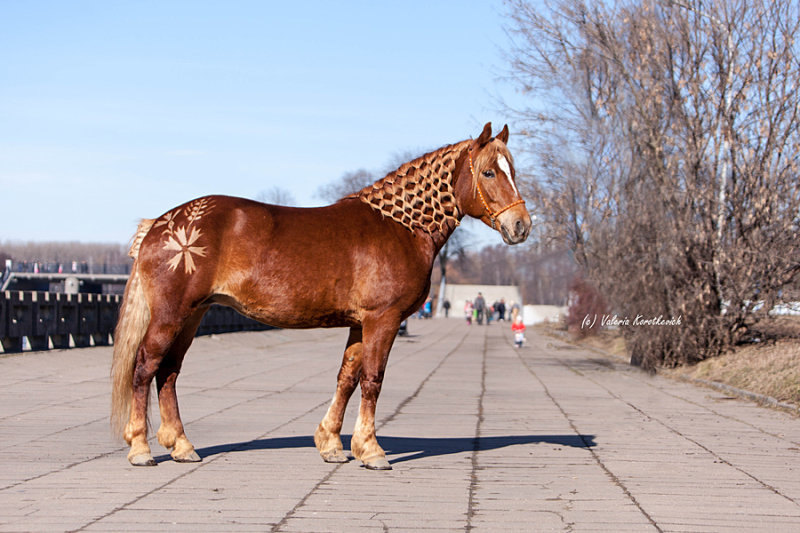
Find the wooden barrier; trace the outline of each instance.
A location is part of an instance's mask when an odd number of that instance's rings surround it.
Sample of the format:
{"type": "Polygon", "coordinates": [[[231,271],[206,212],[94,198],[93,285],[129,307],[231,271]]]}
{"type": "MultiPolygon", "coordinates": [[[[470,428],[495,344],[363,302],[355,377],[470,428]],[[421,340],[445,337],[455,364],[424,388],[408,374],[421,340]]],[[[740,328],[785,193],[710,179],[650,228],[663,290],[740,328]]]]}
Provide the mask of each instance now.
{"type": "MultiPolygon", "coordinates": [[[[122,299],[121,295],[71,294],[25,291],[2,291],[0,295],[0,352],[10,353],[31,350],[64,349],[72,347],[96,346],[113,344],[113,336],[122,299]]],[[[200,325],[197,335],[271,329],[266,325],[249,319],[230,308],[216,305],[212,305],[200,325]]]]}

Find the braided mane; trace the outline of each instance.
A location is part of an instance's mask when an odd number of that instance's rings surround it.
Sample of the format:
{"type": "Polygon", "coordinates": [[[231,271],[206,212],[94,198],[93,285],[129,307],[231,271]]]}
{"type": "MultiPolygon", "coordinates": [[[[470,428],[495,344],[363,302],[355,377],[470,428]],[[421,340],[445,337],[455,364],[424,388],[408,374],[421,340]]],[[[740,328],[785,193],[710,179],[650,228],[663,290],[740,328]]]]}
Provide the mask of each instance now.
{"type": "Polygon", "coordinates": [[[351,196],[356,197],[383,215],[391,218],[412,231],[420,229],[431,235],[437,232],[444,233],[459,225],[459,213],[456,204],[453,183],[456,161],[471,141],[463,141],[456,144],[445,146],[402,165],[395,171],[351,196]]]}

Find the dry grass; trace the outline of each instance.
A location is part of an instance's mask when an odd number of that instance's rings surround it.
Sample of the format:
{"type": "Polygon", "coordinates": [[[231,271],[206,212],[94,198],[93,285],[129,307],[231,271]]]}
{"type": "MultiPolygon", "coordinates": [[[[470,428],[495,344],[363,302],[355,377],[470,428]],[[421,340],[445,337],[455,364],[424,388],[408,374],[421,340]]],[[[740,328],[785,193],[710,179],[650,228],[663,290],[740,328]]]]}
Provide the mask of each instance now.
{"type": "Polygon", "coordinates": [[[596,334],[585,337],[579,341],[582,345],[603,351],[617,358],[629,361],[625,341],[618,331],[601,330],[596,334]]]}
{"type": "Polygon", "coordinates": [[[800,406],[800,317],[778,317],[765,320],[758,324],[756,336],[759,342],[736,347],[732,352],[704,361],[692,366],[675,369],[672,372],[683,376],[717,382],[774,398],[781,402],[789,403],[800,406]]]}
{"type": "Polygon", "coordinates": [[[739,347],[730,353],[704,361],[689,367],[682,367],[665,371],[666,375],[680,375],[686,377],[718,382],[759,394],[771,397],[783,402],[800,405],[800,342],[796,339],[777,340],[778,341],[739,347]]]}

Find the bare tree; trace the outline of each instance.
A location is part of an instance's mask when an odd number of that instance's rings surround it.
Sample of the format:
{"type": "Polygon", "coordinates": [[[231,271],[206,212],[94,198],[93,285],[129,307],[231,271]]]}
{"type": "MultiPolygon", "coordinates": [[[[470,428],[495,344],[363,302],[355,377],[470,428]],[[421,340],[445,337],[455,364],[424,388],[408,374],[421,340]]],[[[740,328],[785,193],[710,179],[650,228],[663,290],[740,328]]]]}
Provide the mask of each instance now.
{"type": "Polygon", "coordinates": [[[535,242],[530,245],[518,246],[511,248],[503,245],[487,246],[475,251],[469,251],[463,247],[448,251],[443,248],[438,257],[439,267],[439,277],[434,276],[433,283],[438,283],[444,273],[448,283],[461,283],[495,285],[516,285],[520,288],[524,303],[567,306],[571,283],[577,274],[577,268],[569,251],[562,249],[547,248],[535,242]],[[446,269],[442,272],[441,262],[445,253],[446,269]]]}
{"type": "Polygon", "coordinates": [[[440,250],[437,259],[439,270],[439,277],[438,281],[439,285],[436,314],[440,315],[443,311],[444,297],[446,284],[451,280],[448,277],[448,268],[453,260],[462,263],[466,261],[466,242],[469,234],[462,228],[458,228],[451,236],[440,250]]]}
{"type": "Polygon", "coordinates": [[[296,205],[296,199],[290,191],[279,186],[273,186],[272,188],[260,192],[255,199],[262,202],[271,204],[289,206],[296,205]]]}
{"type": "Polygon", "coordinates": [[[358,170],[345,173],[336,181],[320,187],[316,194],[317,196],[325,201],[334,202],[349,195],[357,192],[363,188],[375,182],[378,178],[371,172],[364,169],[358,169],[358,170]]]}
{"type": "Polygon", "coordinates": [[[515,260],[514,266],[517,270],[523,299],[527,303],[566,306],[568,302],[570,287],[577,274],[577,267],[570,252],[562,247],[550,248],[539,245],[529,251],[519,250],[514,250],[515,260]]]}
{"type": "Polygon", "coordinates": [[[338,180],[322,186],[317,191],[316,196],[325,201],[334,202],[344,197],[357,192],[363,188],[370,185],[382,177],[397,170],[401,165],[414,159],[426,152],[403,151],[392,155],[389,161],[385,166],[384,171],[370,171],[362,168],[357,170],[344,173],[338,180]]]}
{"type": "Polygon", "coordinates": [[[651,0],[590,3],[578,0],[557,1],[544,10],[526,0],[511,0],[509,13],[514,44],[510,53],[512,72],[521,89],[537,97],[529,108],[518,110],[519,123],[528,136],[527,147],[536,158],[538,181],[530,183],[552,235],[567,243],[585,274],[605,295],[616,313],[649,321],[624,329],[633,362],[649,368],[695,361],[716,355],[747,337],[751,327],[764,316],[798,271],[797,231],[800,196],[797,177],[800,152],[798,33],[800,22],[797,2],[729,0],[694,1],[651,0]]]}

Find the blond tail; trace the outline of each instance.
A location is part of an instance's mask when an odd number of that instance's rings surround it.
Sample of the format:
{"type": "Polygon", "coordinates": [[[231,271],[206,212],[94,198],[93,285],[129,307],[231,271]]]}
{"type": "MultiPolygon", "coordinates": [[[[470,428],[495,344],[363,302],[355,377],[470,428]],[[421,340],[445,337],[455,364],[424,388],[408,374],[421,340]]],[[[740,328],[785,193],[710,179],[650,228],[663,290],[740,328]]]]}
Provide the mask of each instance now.
{"type": "Polygon", "coordinates": [[[144,293],[138,271],[138,255],[141,242],[153,224],[155,220],[143,220],[139,225],[130,250],[129,255],[135,259],[130,276],[126,286],[118,322],[115,330],[113,358],[111,369],[112,389],[111,421],[112,433],[122,436],[130,414],[133,391],[133,376],[137,351],[150,321],[150,312],[144,293]]]}

